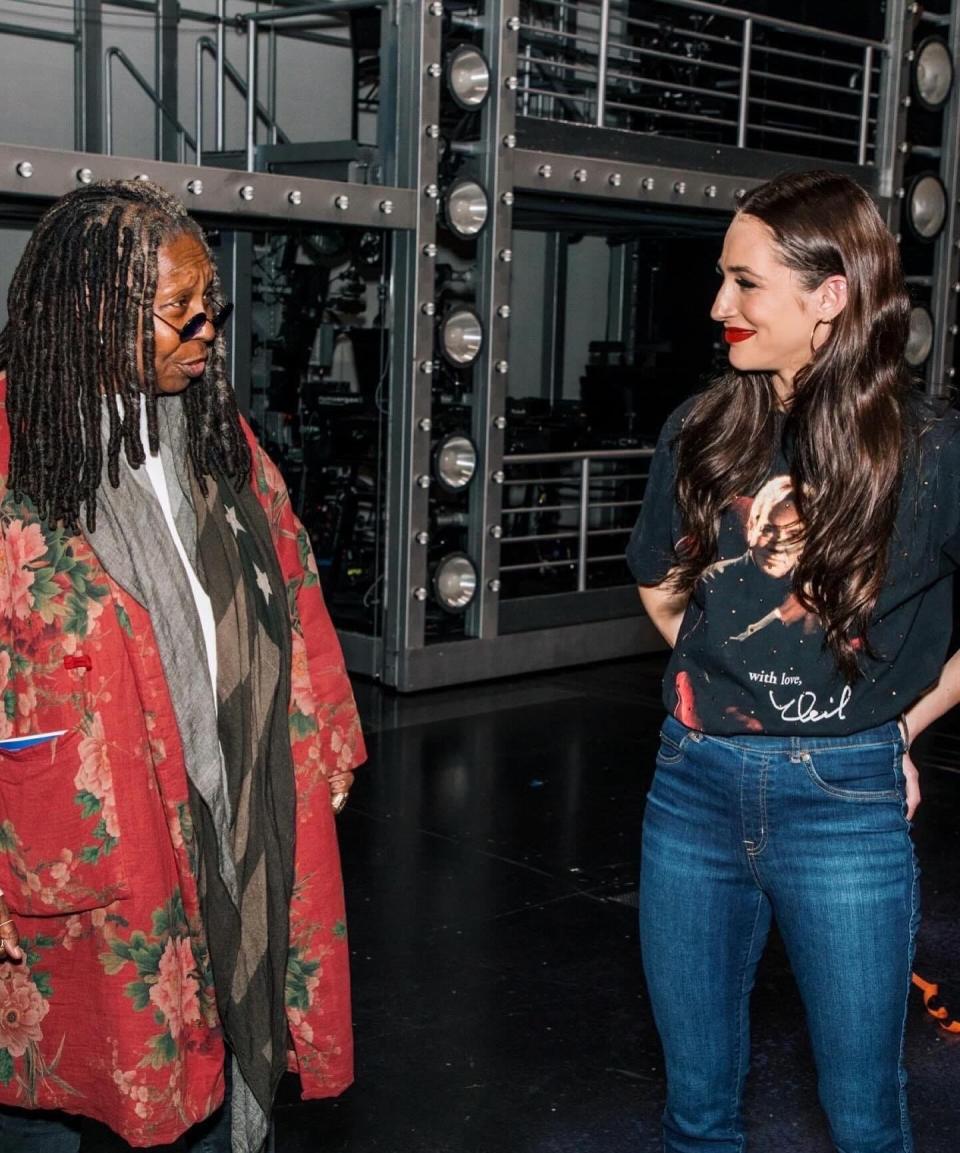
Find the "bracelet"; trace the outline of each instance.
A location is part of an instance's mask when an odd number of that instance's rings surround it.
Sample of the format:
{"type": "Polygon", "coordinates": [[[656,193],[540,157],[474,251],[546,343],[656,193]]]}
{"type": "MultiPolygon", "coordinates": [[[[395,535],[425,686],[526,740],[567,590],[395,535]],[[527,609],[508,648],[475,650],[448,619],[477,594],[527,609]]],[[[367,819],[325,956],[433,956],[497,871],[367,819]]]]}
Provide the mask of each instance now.
{"type": "Polygon", "coordinates": [[[900,729],[904,747],[904,754],[908,753],[911,745],[910,732],[908,724],[906,719],[905,714],[901,713],[897,719],[897,724],[900,729]]]}

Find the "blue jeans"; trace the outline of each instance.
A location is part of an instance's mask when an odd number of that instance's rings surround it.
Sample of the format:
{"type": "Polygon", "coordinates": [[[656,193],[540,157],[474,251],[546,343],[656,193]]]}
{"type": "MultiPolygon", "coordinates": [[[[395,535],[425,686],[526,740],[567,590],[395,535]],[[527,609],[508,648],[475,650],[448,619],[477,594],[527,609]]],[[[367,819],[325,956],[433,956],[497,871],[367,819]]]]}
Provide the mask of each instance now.
{"type": "Polygon", "coordinates": [[[665,1153],[741,1153],[746,1147],[741,1114],[742,1091],[749,1064],[749,997],[773,917],[777,921],[804,1004],[817,1068],[819,1093],[838,1153],[911,1153],[913,1148],[906,1103],[903,1040],[918,912],[918,874],[905,815],[901,733],[893,722],[846,737],[706,736],[668,717],[662,729],[656,771],[644,818],[640,898],[640,926],[645,975],[666,1064],[667,1100],[663,1121],[665,1153]]]}
{"type": "MultiPolygon", "coordinates": [[[[132,1153],[133,1147],[105,1126],[86,1118],[68,1115],[61,1112],[24,1110],[0,1106],[0,1153],[74,1153],[78,1153],[82,1146],[85,1153],[132,1153]]],[[[231,1153],[230,1111],[228,1102],[204,1121],[192,1127],[177,1142],[152,1148],[170,1153],[231,1153]]],[[[229,1059],[226,1063],[229,1089],[229,1059]]]]}

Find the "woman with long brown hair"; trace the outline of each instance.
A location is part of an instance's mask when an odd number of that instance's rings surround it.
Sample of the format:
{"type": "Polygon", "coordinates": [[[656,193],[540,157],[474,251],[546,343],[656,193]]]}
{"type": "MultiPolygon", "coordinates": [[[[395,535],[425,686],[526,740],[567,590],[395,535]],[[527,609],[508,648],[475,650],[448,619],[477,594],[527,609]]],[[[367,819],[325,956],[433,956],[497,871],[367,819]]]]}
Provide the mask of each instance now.
{"type": "Polygon", "coordinates": [[[666,718],[644,822],[640,902],[644,969],[666,1063],[665,1151],[739,1153],[745,1147],[740,1100],[749,1062],[749,996],[771,924],[776,919],[806,1008],[821,1097],[836,1148],[844,1153],[910,1153],[912,1142],[906,1105],[903,1038],[918,910],[917,870],[908,830],[921,795],[908,741],[960,698],[960,668],[954,658],[944,669],[951,624],[951,574],[960,557],[960,416],[934,414],[911,381],[904,359],[909,310],[896,244],[866,192],[843,175],[813,172],[782,176],[745,196],[726,235],[718,269],[722,280],[712,310],[729,350],[729,370],[666,421],[652,464],[644,505],[627,554],[646,610],[673,650],[664,683],[666,718]]]}

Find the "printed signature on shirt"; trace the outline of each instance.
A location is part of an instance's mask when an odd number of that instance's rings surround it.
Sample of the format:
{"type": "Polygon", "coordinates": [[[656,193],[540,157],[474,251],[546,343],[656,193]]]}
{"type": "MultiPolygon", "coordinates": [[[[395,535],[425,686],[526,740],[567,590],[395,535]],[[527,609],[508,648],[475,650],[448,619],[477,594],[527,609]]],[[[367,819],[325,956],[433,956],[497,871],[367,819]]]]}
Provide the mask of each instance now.
{"type": "Polygon", "coordinates": [[[835,718],[846,720],[844,711],[852,696],[851,686],[845,686],[839,697],[839,703],[833,709],[821,711],[817,707],[818,701],[816,692],[806,691],[784,704],[779,704],[771,690],[768,695],[772,705],[780,714],[783,721],[796,723],[813,724],[835,718]]]}

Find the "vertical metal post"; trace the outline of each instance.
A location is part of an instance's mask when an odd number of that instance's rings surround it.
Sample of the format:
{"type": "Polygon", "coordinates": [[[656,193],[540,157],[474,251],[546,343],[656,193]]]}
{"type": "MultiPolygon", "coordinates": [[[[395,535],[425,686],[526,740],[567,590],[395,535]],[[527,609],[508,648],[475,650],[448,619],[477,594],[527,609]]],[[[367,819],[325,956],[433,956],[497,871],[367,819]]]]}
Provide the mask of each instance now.
{"type": "Polygon", "coordinates": [[[195,128],[196,156],[195,161],[198,166],[202,165],[203,151],[203,66],[204,49],[203,39],[199,38],[196,44],[195,53],[195,128]]]}
{"type": "Polygon", "coordinates": [[[748,17],[743,21],[743,32],[741,56],[741,68],[738,115],[737,142],[737,147],[744,149],[747,145],[747,138],[749,111],[750,72],[752,61],[752,49],[753,19],[748,17]]]}
{"type": "Polygon", "coordinates": [[[108,50],[105,57],[105,73],[106,81],[104,105],[104,153],[109,156],[113,154],[112,96],[113,92],[113,52],[108,50]]]}
{"type": "Polygon", "coordinates": [[[596,116],[595,124],[599,127],[603,127],[605,118],[605,104],[608,62],[610,23],[610,0],[602,0],[600,12],[600,25],[597,91],[596,116]]]}
{"type": "Polygon", "coordinates": [[[873,56],[874,50],[872,45],[868,45],[864,51],[863,76],[863,87],[858,148],[858,164],[864,166],[867,162],[867,155],[869,134],[870,104],[872,84],[873,56]]]}
{"type": "Polygon", "coordinates": [[[268,81],[267,110],[269,122],[270,142],[275,145],[278,141],[277,112],[277,56],[278,40],[275,26],[271,24],[268,30],[268,81]]]}
{"type": "Polygon", "coordinates": [[[217,0],[216,53],[215,125],[215,147],[217,151],[223,151],[225,147],[224,138],[225,126],[224,122],[225,110],[225,42],[226,0],[217,0]]]}
{"type": "Polygon", "coordinates": [[[245,112],[245,148],[246,170],[253,173],[255,166],[257,82],[258,23],[254,20],[246,20],[247,40],[247,67],[246,82],[247,86],[245,112]]]}
{"type": "Polygon", "coordinates": [[[529,115],[530,109],[530,83],[532,67],[532,52],[531,45],[529,44],[524,46],[522,73],[523,77],[521,93],[521,111],[524,116],[529,115]]]}
{"type": "Polygon", "coordinates": [[[378,131],[387,184],[415,189],[418,195],[416,227],[393,235],[389,423],[387,437],[387,473],[383,651],[382,678],[387,684],[406,688],[409,653],[424,647],[429,521],[429,491],[419,479],[430,477],[432,378],[434,351],[434,292],[437,213],[437,134],[426,128],[439,124],[442,16],[420,0],[399,0],[383,10],[381,92],[378,131]]]}
{"type": "Polygon", "coordinates": [[[912,18],[907,0],[892,0],[887,4],[885,30],[885,50],[882,61],[878,108],[878,121],[875,152],[875,164],[879,173],[879,192],[889,228],[895,234],[899,231],[900,201],[897,193],[902,184],[904,156],[899,147],[905,136],[907,110],[903,98],[909,91],[909,64],[907,52],[910,41],[912,18]]]}
{"type": "Polygon", "coordinates": [[[177,0],[158,0],[156,14],[155,59],[155,89],[157,96],[156,115],[156,157],[169,162],[181,160],[178,127],[178,4],[177,0]]]}
{"type": "Polygon", "coordinates": [[[221,246],[214,250],[219,273],[226,293],[235,306],[226,330],[228,376],[233,386],[239,408],[245,415],[250,413],[252,396],[251,362],[252,358],[253,304],[251,293],[253,253],[252,235],[248,232],[225,230],[221,232],[221,246]]]}
{"type": "Polygon", "coordinates": [[[75,21],[80,40],[75,57],[75,144],[78,151],[103,152],[103,112],[104,100],[103,77],[102,0],[75,0],[75,21]]]}
{"type": "Polygon", "coordinates": [[[585,456],[581,462],[579,506],[578,541],[577,589],[580,592],[587,590],[587,558],[589,538],[589,497],[590,475],[590,458],[585,456]]]}
{"type": "Polygon", "coordinates": [[[608,299],[605,338],[607,342],[622,342],[623,338],[626,313],[626,300],[629,294],[630,286],[628,275],[630,270],[626,244],[621,243],[609,246],[608,299]]]}
{"type": "Polygon", "coordinates": [[[545,274],[543,301],[543,350],[541,370],[541,395],[555,405],[563,397],[563,383],[568,257],[568,240],[565,234],[557,232],[546,233],[545,274]]]}
{"type": "Polygon", "coordinates": [[[486,339],[475,366],[472,412],[473,437],[478,453],[478,471],[471,488],[468,539],[468,550],[478,568],[477,594],[467,613],[466,630],[469,636],[488,639],[499,635],[500,541],[504,444],[509,347],[510,285],[512,262],[513,149],[512,145],[516,116],[516,71],[518,60],[519,0],[486,0],[482,45],[491,69],[491,92],[483,111],[482,177],[490,207],[490,218],[480,238],[477,304],[486,339]]]}
{"type": "MultiPolygon", "coordinates": [[[[960,111],[960,94],[955,81],[942,117],[940,176],[947,191],[947,213],[944,227],[936,241],[931,298],[931,310],[933,321],[933,344],[927,367],[927,391],[931,396],[944,397],[949,395],[956,378],[956,333],[958,297],[955,287],[960,279],[960,213],[957,208],[960,191],[960,137],[956,128],[960,111]]],[[[956,63],[960,58],[960,2],[953,0],[949,28],[949,45],[952,58],[956,63]]]]}

